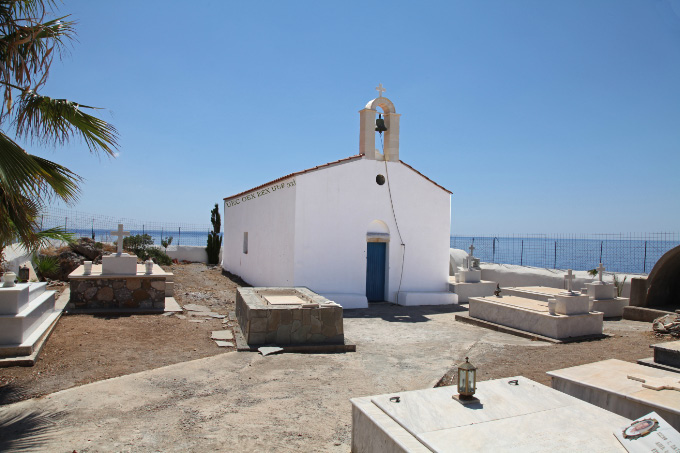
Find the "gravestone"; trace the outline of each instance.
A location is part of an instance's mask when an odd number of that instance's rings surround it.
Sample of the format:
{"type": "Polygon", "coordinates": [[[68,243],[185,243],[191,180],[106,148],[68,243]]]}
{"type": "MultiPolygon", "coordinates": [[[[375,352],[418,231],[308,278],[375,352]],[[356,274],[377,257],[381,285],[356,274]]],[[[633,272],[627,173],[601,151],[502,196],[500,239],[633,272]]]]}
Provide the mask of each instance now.
{"type": "Polygon", "coordinates": [[[465,258],[462,266],[457,269],[454,276],[449,278],[449,291],[458,294],[458,303],[468,303],[470,297],[482,297],[492,295],[496,286],[495,282],[481,280],[482,271],[479,267],[479,261],[473,254],[475,248],[472,243],[469,248],[470,254],[465,258]]]}
{"type": "Polygon", "coordinates": [[[591,310],[603,312],[605,318],[616,317],[622,317],[624,308],[629,305],[629,298],[618,297],[618,290],[614,284],[603,281],[603,274],[605,269],[602,263],[599,263],[598,269],[598,280],[591,283],[586,283],[587,293],[591,301],[591,310]]]}
{"type": "Polygon", "coordinates": [[[112,231],[111,235],[118,237],[117,244],[117,253],[102,257],[102,265],[91,265],[91,269],[88,273],[83,265],[74,270],[69,276],[71,292],[67,308],[70,312],[91,313],[108,313],[112,314],[127,313],[164,313],[166,298],[172,294],[172,283],[167,286],[167,280],[172,281],[173,275],[154,264],[149,273],[143,264],[138,264],[136,256],[123,252],[123,240],[125,236],[129,236],[131,232],[123,230],[123,225],[119,223],[117,231],[112,231]]]}

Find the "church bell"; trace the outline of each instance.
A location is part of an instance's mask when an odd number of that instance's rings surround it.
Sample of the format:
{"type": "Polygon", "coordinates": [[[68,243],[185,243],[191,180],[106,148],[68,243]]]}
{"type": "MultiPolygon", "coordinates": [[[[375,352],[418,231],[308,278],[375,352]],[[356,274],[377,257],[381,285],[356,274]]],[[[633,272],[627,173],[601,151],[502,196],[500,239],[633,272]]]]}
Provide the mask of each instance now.
{"type": "Polygon", "coordinates": [[[380,113],[379,116],[376,120],[376,124],[375,131],[379,132],[381,134],[386,131],[387,131],[387,127],[385,126],[385,122],[380,113]]]}

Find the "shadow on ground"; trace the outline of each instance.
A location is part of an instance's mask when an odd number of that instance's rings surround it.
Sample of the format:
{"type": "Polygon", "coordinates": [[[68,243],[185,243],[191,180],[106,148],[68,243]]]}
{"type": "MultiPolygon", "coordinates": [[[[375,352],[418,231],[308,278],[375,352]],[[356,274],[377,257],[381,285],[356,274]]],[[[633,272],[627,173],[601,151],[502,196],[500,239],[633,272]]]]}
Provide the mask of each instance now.
{"type": "Polygon", "coordinates": [[[369,308],[363,309],[358,309],[344,310],[343,318],[381,318],[387,322],[410,323],[429,322],[428,315],[459,312],[467,311],[467,306],[453,305],[413,306],[403,306],[385,302],[369,304],[369,308]]]}
{"type": "MultiPolygon", "coordinates": [[[[67,415],[66,411],[51,412],[47,411],[33,411],[24,413],[5,411],[0,414],[0,451],[34,451],[54,438],[57,433],[60,420],[67,415]]],[[[8,404],[21,399],[22,389],[11,385],[0,386],[0,405],[8,404]]]]}

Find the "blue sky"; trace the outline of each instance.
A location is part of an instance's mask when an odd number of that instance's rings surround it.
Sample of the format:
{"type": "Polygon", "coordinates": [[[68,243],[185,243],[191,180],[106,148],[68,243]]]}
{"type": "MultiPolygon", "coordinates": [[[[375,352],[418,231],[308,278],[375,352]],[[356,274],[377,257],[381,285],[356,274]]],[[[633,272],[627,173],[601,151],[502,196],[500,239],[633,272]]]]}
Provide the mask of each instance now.
{"type": "Polygon", "coordinates": [[[43,94],[107,108],[99,114],[120,130],[120,156],[115,159],[93,157],[81,142],[57,149],[28,146],[28,150],[63,164],[87,179],[75,210],[143,220],[209,223],[211,206],[228,196],[287,174],[358,153],[359,110],[376,95],[375,86],[382,82],[401,117],[400,158],[452,191],[452,233],[457,234],[624,232],[679,231],[680,204],[680,0],[526,0],[414,2],[226,1],[117,1],[65,0],[59,11],[77,20],[78,40],[61,62],[55,62],[43,94]]]}

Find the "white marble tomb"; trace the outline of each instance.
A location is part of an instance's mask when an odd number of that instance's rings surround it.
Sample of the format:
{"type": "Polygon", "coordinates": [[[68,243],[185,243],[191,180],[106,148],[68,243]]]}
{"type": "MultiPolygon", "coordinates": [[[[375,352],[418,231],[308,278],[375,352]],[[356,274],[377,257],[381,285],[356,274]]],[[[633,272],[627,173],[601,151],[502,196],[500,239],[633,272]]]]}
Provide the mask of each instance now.
{"type": "Polygon", "coordinates": [[[47,283],[19,283],[12,287],[0,287],[0,357],[17,356],[27,356],[32,354],[36,345],[55,320],[59,317],[61,310],[55,310],[55,291],[46,291],[47,283]]]}
{"type": "Polygon", "coordinates": [[[612,433],[631,422],[627,419],[520,376],[479,382],[475,396],[480,399],[480,404],[462,405],[451,397],[458,392],[455,386],[433,388],[352,399],[352,453],[372,452],[545,452],[554,451],[581,452],[585,451],[610,452],[626,452],[612,433]],[[508,384],[515,379],[518,385],[508,384]],[[395,396],[399,396],[399,402],[393,401],[395,396]],[[588,448],[583,448],[587,438],[588,448]]]}
{"type": "Polygon", "coordinates": [[[469,317],[559,340],[567,340],[572,338],[602,336],[603,326],[603,314],[599,312],[589,312],[589,297],[573,291],[571,285],[573,274],[570,269],[565,277],[568,282],[568,290],[555,293],[553,298],[546,301],[506,294],[501,297],[474,297],[469,300],[469,317]]]}
{"type": "Polygon", "coordinates": [[[656,390],[652,384],[665,383],[680,386],[680,374],[637,364],[614,359],[602,361],[548,372],[552,379],[552,387],[556,389],[617,414],[632,419],[638,418],[652,411],[659,413],[674,429],[680,429],[680,391],[664,388],[656,390]]]}

